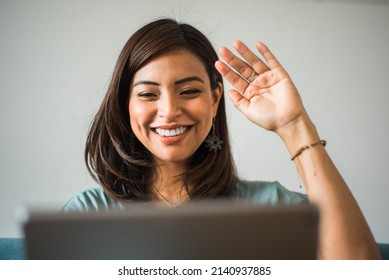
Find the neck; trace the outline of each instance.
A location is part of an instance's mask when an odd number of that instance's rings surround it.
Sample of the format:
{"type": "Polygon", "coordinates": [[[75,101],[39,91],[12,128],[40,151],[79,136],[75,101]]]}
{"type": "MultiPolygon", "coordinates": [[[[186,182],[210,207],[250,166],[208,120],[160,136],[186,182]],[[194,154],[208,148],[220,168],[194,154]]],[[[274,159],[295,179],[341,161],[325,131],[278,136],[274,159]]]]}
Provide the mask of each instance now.
{"type": "Polygon", "coordinates": [[[155,178],[153,181],[151,192],[155,194],[156,199],[164,201],[172,206],[178,205],[187,200],[188,196],[187,192],[183,185],[183,181],[179,177],[184,171],[182,164],[167,163],[169,164],[163,164],[158,166],[156,171],[155,178]]]}

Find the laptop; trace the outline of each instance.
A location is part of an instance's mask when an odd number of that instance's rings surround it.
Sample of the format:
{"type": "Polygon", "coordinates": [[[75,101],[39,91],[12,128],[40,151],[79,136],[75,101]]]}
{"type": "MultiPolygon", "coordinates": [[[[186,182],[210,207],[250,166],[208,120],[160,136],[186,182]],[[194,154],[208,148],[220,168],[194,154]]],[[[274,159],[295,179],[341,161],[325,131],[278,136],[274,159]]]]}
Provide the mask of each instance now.
{"type": "Polygon", "coordinates": [[[315,259],[317,255],[318,227],[318,209],[312,205],[286,205],[268,206],[226,201],[191,203],[175,208],[133,205],[124,211],[117,211],[98,213],[62,213],[47,211],[30,211],[23,223],[27,259],[93,260],[104,259],[125,260],[244,260],[265,259],[269,260],[304,259],[315,259]]]}

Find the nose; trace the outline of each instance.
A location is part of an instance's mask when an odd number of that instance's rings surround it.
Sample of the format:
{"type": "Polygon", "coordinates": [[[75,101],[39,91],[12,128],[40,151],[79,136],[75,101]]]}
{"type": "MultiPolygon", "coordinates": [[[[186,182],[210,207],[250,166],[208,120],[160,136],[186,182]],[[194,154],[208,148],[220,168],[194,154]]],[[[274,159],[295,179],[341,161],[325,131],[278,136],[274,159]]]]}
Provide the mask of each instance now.
{"type": "Polygon", "coordinates": [[[158,102],[158,114],[160,117],[170,121],[176,119],[182,113],[182,109],[180,101],[178,97],[176,97],[174,93],[166,93],[165,95],[161,95],[161,96],[158,102]]]}

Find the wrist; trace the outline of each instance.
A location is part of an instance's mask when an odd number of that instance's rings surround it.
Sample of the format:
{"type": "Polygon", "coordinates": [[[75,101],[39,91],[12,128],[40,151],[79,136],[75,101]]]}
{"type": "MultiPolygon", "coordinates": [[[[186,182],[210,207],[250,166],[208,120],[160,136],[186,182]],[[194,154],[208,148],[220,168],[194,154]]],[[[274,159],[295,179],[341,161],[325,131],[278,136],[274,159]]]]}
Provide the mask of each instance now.
{"type": "Polygon", "coordinates": [[[320,140],[319,135],[317,131],[315,126],[308,116],[306,114],[278,129],[276,132],[280,137],[284,143],[290,155],[293,155],[297,150],[303,146],[314,142],[320,140]]]}

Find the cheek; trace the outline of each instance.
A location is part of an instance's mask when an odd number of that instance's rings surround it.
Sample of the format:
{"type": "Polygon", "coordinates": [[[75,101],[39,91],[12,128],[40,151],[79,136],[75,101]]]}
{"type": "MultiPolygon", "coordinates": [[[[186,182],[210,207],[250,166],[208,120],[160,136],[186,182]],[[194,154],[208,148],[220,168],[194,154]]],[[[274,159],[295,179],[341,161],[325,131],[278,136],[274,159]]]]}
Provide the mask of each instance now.
{"type": "Polygon", "coordinates": [[[209,106],[202,104],[198,106],[193,106],[193,115],[196,115],[198,119],[199,123],[202,123],[202,129],[204,129],[204,133],[206,133],[207,134],[212,125],[213,115],[213,110],[212,106],[208,105],[209,106]]]}
{"type": "Polygon", "coordinates": [[[208,102],[205,104],[203,104],[197,107],[199,111],[202,111],[198,114],[200,114],[204,116],[204,119],[209,120],[210,118],[211,122],[214,117],[217,109],[216,103],[212,100],[211,99],[206,101],[208,102]]]}
{"type": "Polygon", "coordinates": [[[129,105],[129,113],[130,123],[133,130],[136,131],[141,129],[141,125],[146,122],[148,114],[146,108],[135,102],[130,102],[129,105]]]}

